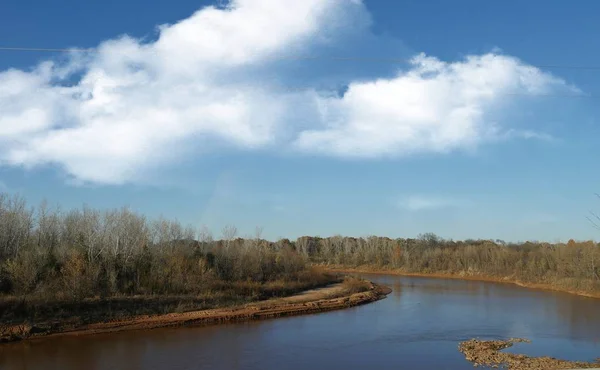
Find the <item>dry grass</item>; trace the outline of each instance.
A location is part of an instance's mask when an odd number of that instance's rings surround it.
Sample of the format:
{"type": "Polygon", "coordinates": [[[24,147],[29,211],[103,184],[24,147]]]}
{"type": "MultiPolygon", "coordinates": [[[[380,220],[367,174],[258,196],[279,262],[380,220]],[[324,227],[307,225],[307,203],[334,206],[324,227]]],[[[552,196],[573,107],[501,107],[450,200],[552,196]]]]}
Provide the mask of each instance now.
{"type": "MultiPolygon", "coordinates": [[[[293,280],[280,280],[263,283],[250,281],[236,282],[217,281],[203,293],[192,295],[155,295],[117,296],[106,298],[88,298],[80,300],[64,299],[42,299],[38,297],[0,297],[0,332],[4,326],[25,325],[36,327],[50,328],[55,323],[70,322],[74,326],[99,322],[104,322],[144,315],[154,315],[175,312],[185,312],[234,306],[274,298],[288,296],[306,290],[320,287],[339,281],[337,277],[315,270],[306,273],[293,280]]],[[[27,333],[18,333],[22,336],[27,333]]]]}
{"type": "Polygon", "coordinates": [[[352,276],[348,276],[344,278],[342,285],[348,293],[359,293],[367,291],[371,289],[371,283],[365,280],[352,276]]]}
{"type": "Polygon", "coordinates": [[[178,312],[161,315],[153,315],[139,316],[106,322],[100,322],[89,325],[66,322],[61,322],[49,327],[32,327],[25,325],[13,326],[10,332],[0,336],[0,341],[13,341],[45,336],[72,335],[76,336],[132,330],[143,330],[164,327],[209,325],[213,324],[237,322],[251,320],[270,319],[280,317],[316,313],[342,309],[372,302],[383,298],[390,292],[375,285],[368,292],[349,294],[339,282],[322,289],[313,289],[291,297],[280,298],[231,307],[205,310],[196,310],[192,312],[178,312]]]}

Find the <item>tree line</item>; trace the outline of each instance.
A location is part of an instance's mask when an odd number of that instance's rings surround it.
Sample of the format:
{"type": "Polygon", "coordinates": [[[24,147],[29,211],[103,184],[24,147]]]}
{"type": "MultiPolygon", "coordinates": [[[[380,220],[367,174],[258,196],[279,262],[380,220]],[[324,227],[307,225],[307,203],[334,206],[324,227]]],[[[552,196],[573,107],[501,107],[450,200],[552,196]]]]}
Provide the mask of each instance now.
{"type": "Polygon", "coordinates": [[[87,207],[66,211],[51,208],[44,202],[38,207],[28,207],[23,197],[0,194],[0,294],[17,296],[39,297],[49,299],[79,299],[86,298],[137,295],[199,294],[209,290],[222,289],[225,283],[250,282],[261,284],[278,281],[317,283],[324,278],[307,273],[307,258],[294,250],[293,245],[286,241],[271,243],[261,238],[259,229],[254,238],[238,239],[236,227],[224,227],[220,240],[215,240],[207,228],[196,230],[177,221],[163,219],[151,220],[126,208],[102,211],[87,207]]]}
{"type": "Polygon", "coordinates": [[[151,220],[126,208],[102,211],[86,207],[66,211],[48,206],[45,202],[37,207],[29,207],[23,197],[0,194],[0,296],[41,297],[46,299],[79,300],[83,298],[150,295],[193,295],[229,287],[234,283],[268,284],[275,282],[302,284],[323,283],[326,279],[310,269],[311,265],[369,266],[376,269],[395,269],[406,272],[485,276],[556,285],[568,289],[595,291],[600,290],[600,247],[593,241],[550,244],[537,242],[513,243],[488,240],[445,240],[433,234],[425,234],[415,238],[391,238],[371,236],[362,238],[335,236],[323,238],[305,236],[293,241],[285,239],[274,242],[263,240],[259,228],[253,237],[240,238],[235,227],[224,227],[217,239],[206,227],[196,230],[177,221],[163,219],[151,220]]]}
{"type": "Polygon", "coordinates": [[[297,240],[296,247],[316,263],[341,265],[349,267],[366,266],[376,269],[393,269],[409,273],[442,274],[461,276],[479,276],[546,284],[569,290],[600,291],[600,245],[593,241],[576,241],[572,239],[565,243],[526,242],[518,243],[509,243],[499,240],[469,240],[461,241],[445,240],[431,233],[427,233],[415,238],[400,238],[396,239],[372,236],[365,238],[356,238],[337,236],[326,238],[318,238],[304,237],[297,240]]]}

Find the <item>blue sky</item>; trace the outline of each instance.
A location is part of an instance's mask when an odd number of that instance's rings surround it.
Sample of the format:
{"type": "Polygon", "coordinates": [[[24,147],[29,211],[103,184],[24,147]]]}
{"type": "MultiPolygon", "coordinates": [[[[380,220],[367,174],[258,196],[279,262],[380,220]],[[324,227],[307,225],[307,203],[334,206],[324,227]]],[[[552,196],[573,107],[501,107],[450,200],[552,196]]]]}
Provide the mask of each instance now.
{"type": "Polygon", "coordinates": [[[309,0],[305,1],[241,0],[219,4],[207,1],[150,2],[134,0],[107,2],[8,0],[0,4],[0,43],[2,47],[93,48],[93,52],[66,54],[0,51],[0,190],[21,193],[34,204],[45,198],[66,208],[88,204],[102,209],[126,205],[152,217],[163,216],[210,228],[217,234],[225,224],[235,224],[243,235],[262,225],[268,238],[340,234],[358,236],[373,234],[405,238],[429,231],[448,238],[498,238],[508,240],[542,240],[595,239],[598,232],[584,219],[590,210],[600,210],[596,147],[599,130],[600,69],[555,68],[574,66],[600,67],[600,50],[593,45],[600,35],[599,4],[591,0],[570,5],[563,1],[457,1],[309,0]],[[360,60],[296,60],[293,56],[356,57],[360,60]]]}

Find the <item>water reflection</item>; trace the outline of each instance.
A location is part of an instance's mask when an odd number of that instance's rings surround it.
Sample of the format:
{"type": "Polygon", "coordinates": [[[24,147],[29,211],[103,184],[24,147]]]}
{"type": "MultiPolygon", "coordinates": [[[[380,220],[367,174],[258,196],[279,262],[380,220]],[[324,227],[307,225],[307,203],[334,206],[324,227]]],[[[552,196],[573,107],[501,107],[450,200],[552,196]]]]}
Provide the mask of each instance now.
{"type": "Polygon", "coordinates": [[[392,287],[394,292],[385,300],[365,306],[317,315],[213,327],[169,329],[75,338],[68,337],[0,346],[0,368],[10,370],[33,369],[89,370],[130,369],[304,369],[312,367],[335,369],[386,369],[394,367],[417,369],[436,368],[442,363],[453,369],[473,369],[457,350],[457,342],[475,337],[490,338],[525,337],[532,339],[533,343],[511,349],[533,355],[548,355],[576,360],[592,360],[600,355],[600,318],[597,314],[600,301],[566,294],[525,289],[510,285],[468,281],[386,276],[368,276],[392,287]]]}

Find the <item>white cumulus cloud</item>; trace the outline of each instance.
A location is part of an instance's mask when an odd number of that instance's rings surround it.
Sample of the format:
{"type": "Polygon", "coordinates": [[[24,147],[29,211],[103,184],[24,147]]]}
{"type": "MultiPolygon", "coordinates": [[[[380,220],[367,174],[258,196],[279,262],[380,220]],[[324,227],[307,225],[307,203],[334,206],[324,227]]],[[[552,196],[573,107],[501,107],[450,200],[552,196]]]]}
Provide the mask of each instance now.
{"type": "Polygon", "coordinates": [[[463,61],[447,63],[424,55],[416,55],[409,70],[399,71],[395,77],[369,81],[353,81],[343,96],[329,96],[309,87],[299,91],[283,91],[277,82],[277,71],[269,69],[278,56],[302,54],[316,46],[333,45],[344,30],[356,31],[368,25],[368,14],[361,0],[232,0],[225,8],[205,7],[181,22],[159,26],[156,40],[147,42],[125,36],[105,41],[89,53],[74,53],[65,61],[46,61],[28,71],[15,69],[0,72],[0,165],[30,168],[46,165],[59,166],[77,181],[105,184],[117,184],[138,181],[146,171],[224,144],[249,150],[271,146],[344,157],[398,156],[420,152],[442,152],[475,146],[485,140],[512,137],[544,137],[544,133],[503,128],[490,113],[505,103],[518,98],[510,94],[534,95],[560,89],[569,89],[565,82],[509,56],[490,54],[468,57],[463,61]],[[267,72],[274,82],[262,78],[267,72]]]}
{"type": "Polygon", "coordinates": [[[351,7],[361,7],[360,2],[340,0],[234,0],[225,8],[206,7],[178,23],[160,26],[157,41],[145,43],[127,36],[104,42],[95,51],[83,56],[74,56],[66,63],[44,62],[32,71],[11,70],[0,73],[0,163],[30,167],[46,164],[58,164],[78,180],[102,183],[123,183],[136,178],[142,169],[160,164],[181,156],[186,148],[209,145],[217,139],[245,148],[263,147],[273,141],[286,109],[286,98],[275,96],[268,86],[254,78],[250,69],[281,53],[301,50],[308,44],[331,41],[327,38],[346,22],[345,13],[351,7]]]}
{"type": "Polygon", "coordinates": [[[492,114],[503,104],[520,98],[542,94],[558,90],[575,90],[563,81],[534,67],[525,64],[513,57],[489,53],[479,56],[469,56],[463,61],[448,63],[421,54],[412,59],[412,68],[400,72],[393,78],[351,83],[343,97],[328,97],[319,99],[322,117],[323,127],[302,132],[295,143],[300,149],[347,157],[369,157],[405,155],[420,152],[444,152],[476,145],[485,140],[508,136],[528,138],[548,138],[544,134],[526,130],[521,132],[514,129],[503,131],[493,119],[492,114]]]}

